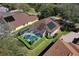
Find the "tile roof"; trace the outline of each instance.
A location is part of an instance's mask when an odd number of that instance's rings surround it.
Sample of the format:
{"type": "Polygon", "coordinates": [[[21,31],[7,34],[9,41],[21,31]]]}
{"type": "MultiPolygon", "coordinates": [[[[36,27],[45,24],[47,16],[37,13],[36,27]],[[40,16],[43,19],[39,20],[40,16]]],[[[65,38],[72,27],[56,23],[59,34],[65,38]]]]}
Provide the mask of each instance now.
{"type": "Polygon", "coordinates": [[[46,32],[44,31],[50,32],[54,32],[52,31],[56,30],[59,26],[60,25],[55,22],[49,17],[47,18],[45,18],[35,23],[31,26],[31,28],[41,32],[42,33],[46,32]],[[51,30],[47,27],[47,25],[49,22],[53,22],[56,26],[51,30]],[[41,30],[40,31],[40,29],[41,29],[41,30]]]}
{"type": "Polygon", "coordinates": [[[56,41],[54,45],[51,46],[53,47],[50,47],[48,51],[43,55],[45,56],[62,56],[75,55],[79,55],[79,44],[75,44],[71,42],[75,39],[73,38],[79,38],[79,31],[78,33],[72,32],[71,32],[67,34],[62,36],[57,42],[56,41]]]}
{"type": "Polygon", "coordinates": [[[30,15],[26,13],[20,12],[15,12],[11,15],[14,17],[15,21],[9,22],[7,23],[9,24],[15,28],[29,22],[36,20],[38,17],[34,15],[30,15]]]}
{"type": "Polygon", "coordinates": [[[53,46],[49,48],[49,50],[43,55],[46,56],[67,56],[71,53],[72,54],[71,52],[64,44],[61,40],[58,40],[53,46]]]}

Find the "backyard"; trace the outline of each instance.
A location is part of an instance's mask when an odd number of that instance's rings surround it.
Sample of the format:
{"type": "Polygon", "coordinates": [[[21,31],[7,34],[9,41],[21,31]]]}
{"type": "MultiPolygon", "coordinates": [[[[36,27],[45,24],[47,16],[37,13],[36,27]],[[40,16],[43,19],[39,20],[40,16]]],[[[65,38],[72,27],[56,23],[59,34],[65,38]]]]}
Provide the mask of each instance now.
{"type": "MultiPolygon", "coordinates": [[[[35,46],[35,48],[31,50],[26,47],[27,51],[26,55],[30,56],[34,56],[38,55],[45,49],[46,49],[47,46],[49,46],[49,44],[56,41],[62,34],[62,33],[63,32],[59,31],[57,36],[55,38],[49,39],[43,38],[43,39],[39,44],[39,41],[36,45],[38,46],[35,46]]],[[[23,45],[23,47],[24,47],[24,46],[23,45]]]]}
{"type": "Polygon", "coordinates": [[[45,40],[45,38],[41,36],[43,35],[39,32],[32,29],[25,27],[27,28],[20,29],[23,31],[19,31],[16,36],[19,40],[25,44],[27,48],[32,49],[33,49],[39,45],[39,44],[45,40]]]}

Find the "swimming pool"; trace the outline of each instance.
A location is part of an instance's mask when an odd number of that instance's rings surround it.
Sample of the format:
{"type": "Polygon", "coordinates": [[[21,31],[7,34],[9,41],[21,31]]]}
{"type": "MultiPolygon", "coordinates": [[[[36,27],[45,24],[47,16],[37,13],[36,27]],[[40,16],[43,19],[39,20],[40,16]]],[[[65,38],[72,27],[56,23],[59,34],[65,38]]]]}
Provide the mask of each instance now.
{"type": "Polygon", "coordinates": [[[29,33],[25,33],[22,35],[20,36],[31,45],[35,43],[35,42],[39,40],[39,36],[38,38],[36,35],[29,33]]]}
{"type": "Polygon", "coordinates": [[[39,31],[31,29],[32,28],[25,28],[19,31],[18,32],[16,36],[19,40],[25,44],[27,48],[28,47],[30,49],[32,49],[38,46],[44,39],[42,37],[42,33],[39,32],[39,31]]]}
{"type": "Polygon", "coordinates": [[[27,28],[25,29],[18,33],[18,34],[22,39],[26,41],[31,45],[38,41],[39,41],[39,40],[42,36],[43,35],[39,32],[30,28],[27,28]]]}

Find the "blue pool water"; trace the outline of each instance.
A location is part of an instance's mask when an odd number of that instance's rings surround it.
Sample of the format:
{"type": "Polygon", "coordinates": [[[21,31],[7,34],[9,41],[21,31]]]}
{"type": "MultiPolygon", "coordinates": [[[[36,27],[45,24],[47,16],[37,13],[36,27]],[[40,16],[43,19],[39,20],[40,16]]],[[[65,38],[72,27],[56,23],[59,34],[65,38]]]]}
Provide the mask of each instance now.
{"type": "Polygon", "coordinates": [[[26,40],[30,38],[31,35],[25,35],[23,38],[26,40]]]}
{"type": "Polygon", "coordinates": [[[32,44],[38,40],[40,39],[36,36],[31,34],[27,34],[27,33],[21,36],[21,37],[30,44],[32,45],[32,44]]]}
{"type": "Polygon", "coordinates": [[[30,39],[33,40],[37,40],[39,39],[35,36],[31,36],[30,39]]]}

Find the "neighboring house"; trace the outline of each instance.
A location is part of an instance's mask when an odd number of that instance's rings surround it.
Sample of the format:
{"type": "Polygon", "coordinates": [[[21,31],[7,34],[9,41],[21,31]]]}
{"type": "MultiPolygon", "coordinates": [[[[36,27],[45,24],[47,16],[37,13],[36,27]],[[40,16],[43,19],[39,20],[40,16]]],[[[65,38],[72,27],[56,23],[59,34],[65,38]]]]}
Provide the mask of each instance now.
{"type": "Polygon", "coordinates": [[[68,56],[71,52],[69,50],[64,44],[61,40],[58,40],[55,44],[50,47],[45,53],[44,56],[68,56]]]}
{"type": "Polygon", "coordinates": [[[76,56],[74,55],[79,56],[79,44],[78,46],[79,40],[79,33],[76,33],[72,32],[68,34],[63,36],[53,45],[52,45],[44,55],[45,56],[76,56]],[[76,39],[75,40],[75,38],[76,38],[76,39]]]}
{"type": "Polygon", "coordinates": [[[0,17],[5,14],[5,13],[9,11],[9,9],[0,5],[0,17]]]}
{"type": "Polygon", "coordinates": [[[47,33],[48,36],[50,34],[52,37],[58,30],[59,32],[60,27],[59,24],[58,24],[54,21],[50,18],[52,17],[47,17],[49,18],[45,18],[35,23],[31,26],[31,29],[33,29],[43,34],[44,37],[47,33]]]}
{"type": "MultiPolygon", "coordinates": [[[[76,32],[71,32],[66,35],[64,35],[59,39],[62,39],[66,42],[72,42],[77,39],[74,38],[79,38],[79,34],[79,32],[75,33],[76,32]]],[[[79,39],[78,39],[77,43],[79,40],[79,39]]]]}
{"type": "Polygon", "coordinates": [[[17,11],[18,12],[11,12],[7,13],[4,15],[3,16],[3,20],[5,20],[5,21],[10,27],[12,31],[10,32],[14,32],[22,28],[32,24],[37,21],[38,21],[38,17],[34,15],[32,15],[25,13],[17,11]]]}

